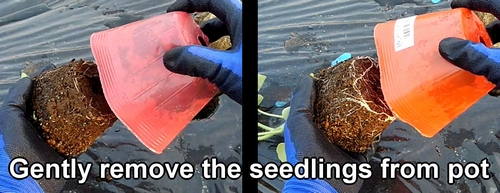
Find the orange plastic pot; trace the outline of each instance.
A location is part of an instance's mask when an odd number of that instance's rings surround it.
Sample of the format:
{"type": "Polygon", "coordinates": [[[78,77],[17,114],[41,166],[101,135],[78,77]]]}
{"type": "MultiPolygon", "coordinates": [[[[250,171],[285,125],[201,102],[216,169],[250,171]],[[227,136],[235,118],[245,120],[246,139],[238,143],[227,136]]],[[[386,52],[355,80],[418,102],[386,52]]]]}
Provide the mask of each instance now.
{"type": "Polygon", "coordinates": [[[204,35],[199,27],[186,12],[174,12],[157,16],[144,20],[92,34],[90,39],[91,49],[97,64],[105,97],[110,107],[119,119],[144,145],[152,151],[159,154],[167,147],[205,105],[219,92],[214,85],[203,79],[173,73],[166,69],[163,63],[163,54],[172,48],[185,45],[201,45],[201,41],[208,43],[208,38],[204,35]]]}
{"type": "Polygon", "coordinates": [[[397,118],[411,125],[424,136],[432,137],[488,93],[495,86],[483,77],[474,75],[455,66],[443,59],[438,50],[439,41],[447,37],[456,37],[470,40],[476,42],[481,42],[490,47],[492,46],[491,40],[482,22],[471,10],[460,8],[400,19],[376,25],[374,35],[380,65],[381,85],[385,100],[397,118]]]}

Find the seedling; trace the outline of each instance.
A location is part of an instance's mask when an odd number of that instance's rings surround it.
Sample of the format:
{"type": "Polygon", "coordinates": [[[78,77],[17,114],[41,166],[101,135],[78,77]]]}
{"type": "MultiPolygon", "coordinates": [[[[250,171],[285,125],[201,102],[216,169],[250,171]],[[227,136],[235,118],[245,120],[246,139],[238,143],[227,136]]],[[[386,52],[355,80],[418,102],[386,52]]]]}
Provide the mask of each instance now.
{"type": "MultiPolygon", "coordinates": [[[[263,132],[259,132],[258,135],[258,140],[260,141],[268,139],[273,136],[282,133],[284,129],[284,124],[281,125],[275,128],[271,127],[268,126],[258,122],[258,127],[264,129],[262,130],[266,130],[263,132]]],[[[286,120],[288,116],[290,109],[290,107],[286,107],[288,108],[283,109],[281,115],[274,114],[265,112],[259,109],[258,110],[259,113],[270,117],[278,118],[286,120]]],[[[258,90],[259,92],[266,78],[266,76],[259,74],[258,75],[258,90]]],[[[264,98],[263,96],[259,94],[258,97],[258,105],[261,105],[260,104],[264,98]]]]}

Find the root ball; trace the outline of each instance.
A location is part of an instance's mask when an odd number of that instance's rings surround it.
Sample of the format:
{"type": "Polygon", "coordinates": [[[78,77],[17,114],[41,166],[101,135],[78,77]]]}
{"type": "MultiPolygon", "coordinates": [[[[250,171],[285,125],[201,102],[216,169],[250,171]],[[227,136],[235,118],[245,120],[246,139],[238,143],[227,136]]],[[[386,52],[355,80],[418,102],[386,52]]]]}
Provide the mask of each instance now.
{"type": "Polygon", "coordinates": [[[356,57],[332,67],[320,70],[315,76],[317,93],[315,107],[314,121],[318,128],[322,129],[330,141],[345,150],[358,153],[364,153],[372,144],[385,128],[387,128],[395,119],[390,109],[384,100],[380,84],[380,76],[378,63],[373,59],[369,57],[356,57]]]}
{"type": "Polygon", "coordinates": [[[31,100],[35,123],[35,127],[41,131],[41,135],[45,138],[49,145],[65,157],[76,156],[86,151],[105,130],[114,124],[117,118],[111,110],[105,99],[100,82],[97,65],[91,61],[73,60],[69,64],[61,67],[46,71],[35,77],[33,83],[33,91],[31,100]]]}

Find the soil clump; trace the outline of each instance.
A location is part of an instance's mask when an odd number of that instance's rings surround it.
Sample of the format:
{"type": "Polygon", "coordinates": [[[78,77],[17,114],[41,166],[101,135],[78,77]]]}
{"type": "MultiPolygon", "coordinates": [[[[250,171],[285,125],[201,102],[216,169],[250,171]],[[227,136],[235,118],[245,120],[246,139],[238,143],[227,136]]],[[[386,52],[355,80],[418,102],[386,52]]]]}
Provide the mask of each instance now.
{"type": "Polygon", "coordinates": [[[33,83],[33,91],[31,102],[34,117],[35,127],[41,131],[41,135],[45,138],[49,145],[65,157],[74,157],[86,151],[105,130],[113,125],[117,118],[112,111],[106,102],[100,81],[97,66],[94,62],[73,59],[69,64],[50,70],[44,72],[34,78],[33,83]]]}
{"type": "Polygon", "coordinates": [[[317,94],[314,109],[314,121],[318,128],[322,129],[330,141],[341,148],[348,151],[358,153],[363,153],[372,146],[372,144],[377,138],[395,119],[390,109],[384,100],[380,82],[380,75],[378,62],[369,57],[355,57],[335,66],[326,68],[321,70],[314,75],[316,84],[317,94]]]}

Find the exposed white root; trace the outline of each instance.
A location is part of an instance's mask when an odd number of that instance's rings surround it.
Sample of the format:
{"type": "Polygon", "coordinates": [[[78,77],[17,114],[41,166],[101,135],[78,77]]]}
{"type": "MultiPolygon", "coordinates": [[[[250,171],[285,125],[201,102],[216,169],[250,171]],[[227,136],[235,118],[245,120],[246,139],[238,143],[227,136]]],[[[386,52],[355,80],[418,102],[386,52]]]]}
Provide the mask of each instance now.
{"type": "Polygon", "coordinates": [[[77,91],[80,92],[78,85],[77,79],[76,78],[72,79],[74,80],[73,83],[74,81],[74,85],[77,91]]]}
{"type": "MultiPolygon", "coordinates": [[[[348,93],[349,88],[344,89],[338,92],[341,93],[345,96],[336,98],[333,102],[340,105],[345,105],[345,102],[353,102],[358,104],[361,107],[353,108],[348,111],[346,116],[349,116],[353,114],[361,108],[365,108],[369,112],[379,115],[384,115],[382,120],[380,117],[379,121],[386,122],[391,122],[395,120],[395,117],[383,112],[377,112],[371,109],[369,103],[375,103],[371,101],[368,101],[362,97],[362,92],[360,91],[361,83],[366,83],[370,85],[371,83],[364,77],[371,69],[371,68],[375,67],[376,61],[372,61],[372,65],[364,71],[361,75],[355,74],[356,70],[356,66],[353,64],[357,60],[364,59],[368,59],[372,60],[371,58],[365,57],[358,57],[353,60],[349,67],[350,68],[355,68],[350,70],[350,74],[349,75],[353,77],[358,77],[354,81],[352,86],[354,90],[359,97],[356,97],[348,93]]],[[[326,88],[331,88],[330,82],[327,82],[326,88]]],[[[336,107],[332,107],[337,109],[342,107],[338,106],[336,107]]],[[[388,108],[387,106],[383,108],[388,108]]]]}

